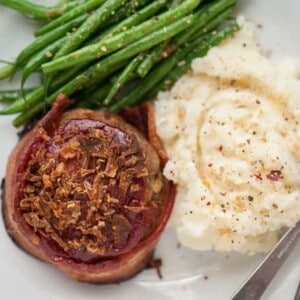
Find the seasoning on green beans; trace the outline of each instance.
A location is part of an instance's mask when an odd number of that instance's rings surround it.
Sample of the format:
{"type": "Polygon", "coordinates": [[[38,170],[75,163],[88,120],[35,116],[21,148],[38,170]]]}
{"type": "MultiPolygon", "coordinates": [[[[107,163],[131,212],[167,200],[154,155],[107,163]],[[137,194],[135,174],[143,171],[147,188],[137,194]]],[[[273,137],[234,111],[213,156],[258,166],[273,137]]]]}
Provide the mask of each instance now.
{"type": "Polygon", "coordinates": [[[0,114],[19,114],[13,122],[14,126],[21,126],[42,114],[52,105],[59,94],[64,93],[75,100],[75,106],[118,111],[124,106],[135,105],[155,97],[158,92],[172,86],[176,80],[188,70],[193,59],[205,55],[210,48],[217,45],[239,29],[233,18],[233,8],[238,0],[214,0],[208,1],[194,0],[60,0],[55,6],[47,7],[20,0],[0,0],[0,4],[15,9],[24,14],[43,21],[42,25],[35,31],[36,39],[20,52],[13,64],[6,65],[0,69],[0,80],[11,77],[18,71],[22,72],[21,90],[17,91],[0,91],[0,101],[4,107],[0,110],[0,114]],[[34,72],[39,72],[41,76],[41,84],[32,89],[25,89],[26,79],[34,72]],[[58,12],[45,19],[43,13],[55,10],[58,12]],[[28,11],[32,8],[31,15],[28,11]],[[126,89],[126,94],[121,93],[126,89]]]}

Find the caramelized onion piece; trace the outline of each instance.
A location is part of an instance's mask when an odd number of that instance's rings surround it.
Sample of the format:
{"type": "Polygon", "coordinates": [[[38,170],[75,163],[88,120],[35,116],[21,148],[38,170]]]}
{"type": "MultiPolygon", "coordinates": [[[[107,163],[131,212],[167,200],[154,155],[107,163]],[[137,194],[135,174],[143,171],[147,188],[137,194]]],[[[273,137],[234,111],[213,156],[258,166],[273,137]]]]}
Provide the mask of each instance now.
{"type": "MultiPolygon", "coordinates": [[[[7,231],[20,247],[43,260],[51,263],[78,280],[92,282],[114,282],[126,279],[134,275],[146,265],[151,258],[154,247],[169,217],[174,199],[174,187],[164,179],[161,172],[162,161],[153,147],[145,137],[154,137],[153,125],[150,131],[147,122],[139,125],[144,134],[120,117],[110,113],[78,109],[64,112],[71,102],[65,95],[60,95],[52,109],[21,141],[10,156],[7,169],[3,210],[7,231]]],[[[147,108],[132,110],[135,116],[147,117],[144,113],[147,108]]],[[[128,122],[130,114],[127,110],[128,122]]]]}

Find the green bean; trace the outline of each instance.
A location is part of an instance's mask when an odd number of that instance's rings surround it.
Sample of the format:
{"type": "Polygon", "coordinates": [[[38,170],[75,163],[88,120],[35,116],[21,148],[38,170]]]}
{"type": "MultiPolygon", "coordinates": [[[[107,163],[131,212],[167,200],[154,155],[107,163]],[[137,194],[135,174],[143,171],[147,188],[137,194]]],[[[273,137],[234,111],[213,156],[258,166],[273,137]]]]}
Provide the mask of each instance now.
{"type": "Polygon", "coordinates": [[[132,15],[133,15],[141,8],[148,4],[148,2],[153,2],[150,0],[130,0],[132,1],[126,3],[125,5],[120,8],[105,22],[104,27],[106,28],[114,24],[116,24],[132,15]]]}
{"type": "Polygon", "coordinates": [[[58,71],[80,63],[92,61],[114,51],[119,49],[156,30],[165,26],[187,14],[195,8],[199,4],[201,0],[186,0],[183,4],[158,16],[156,19],[147,21],[138,26],[132,28],[125,32],[120,33],[110,38],[105,39],[95,45],[87,46],[66,56],[61,57],[43,65],[42,68],[44,73],[46,74],[58,71]]]}
{"type": "Polygon", "coordinates": [[[170,7],[174,7],[181,4],[184,0],[172,0],[170,3],[170,7]]]}
{"type": "Polygon", "coordinates": [[[139,55],[133,59],[121,73],[118,77],[116,81],[113,85],[109,93],[106,97],[104,101],[104,105],[109,105],[115,96],[118,92],[120,88],[128,82],[131,77],[131,75],[136,69],[143,57],[143,55],[139,55]]]}
{"type": "Polygon", "coordinates": [[[131,93],[109,107],[107,108],[111,111],[116,112],[120,110],[124,106],[130,106],[136,104],[160,82],[178,62],[187,53],[187,49],[180,49],[173,55],[164,61],[159,65],[152,71],[139,83],[138,87],[134,89],[131,93]]]}
{"type": "MultiPolygon", "coordinates": [[[[120,6],[125,0],[108,0],[101,6],[90,16],[88,18],[77,31],[70,35],[66,42],[60,49],[56,54],[54,59],[61,56],[65,55],[74,50],[83,43],[86,39],[92,35],[97,28],[102,25],[105,20],[109,17],[112,12],[120,6]]],[[[55,74],[50,75],[46,74],[44,78],[44,85],[45,95],[47,98],[49,87],[52,81],[55,76],[55,74]]]]}
{"type": "MultiPolygon", "coordinates": [[[[108,29],[98,36],[91,41],[90,40],[89,44],[93,44],[99,41],[106,36],[110,36],[111,37],[116,34],[123,31],[126,27],[128,29],[136,25],[153,16],[159,10],[166,5],[166,0],[158,0],[151,4],[150,4],[139,11],[135,14],[129,17],[122,22],[112,28],[108,29]]],[[[49,81],[48,84],[51,84],[51,78],[48,78],[49,81]]],[[[52,50],[48,48],[48,51],[52,52],[52,50]]],[[[47,85],[45,87],[47,90],[47,85]]]]}
{"type": "Polygon", "coordinates": [[[47,99],[48,104],[52,104],[55,99],[59,93],[64,93],[68,95],[71,95],[76,92],[93,84],[101,79],[106,78],[110,74],[115,71],[115,69],[121,66],[120,64],[134,56],[139,53],[159,43],[165,39],[172,37],[180,31],[188,27],[190,23],[196,15],[191,15],[183,18],[168,26],[153,33],[147,37],[138,41],[123,49],[115,53],[101,61],[95,64],[86,71],[78,76],[73,80],[61,88],[57,92],[47,99]]]}
{"type": "MultiPolygon", "coordinates": [[[[190,69],[192,60],[198,57],[204,56],[206,54],[205,49],[203,51],[202,45],[200,47],[196,48],[188,54],[184,61],[184,63],[180,63],[175,66],[166,77],[165,80],[160,82],[152,92],[150,96],[150,97],[154,97],[158,92],[159,91],[167,90],[168,89],[182,76],[190,69]],[[202,56],[201,52],[204,51],[203,55],[202,56]]],[[[217,41],[215,41],[216,45],[219,43],[218,39],[220,38],[220,42],[222,42],[222,33],[225,39],[239,29],[237,25],[233,23],[224,28],[221,33],[216,33],[216,34],[213,32],[207,35],[209,37],[213,36],[217,34],[219,35],[216,37],[217,41]]],[[[205,39],[208,40],[208,38],[205,39]]],[[[202,37],[197,37],[200,38],[202,37]]]]}
{"type": "Polygon", "coordinates": [[[77,105],[78,107],[87,108],[92,108],[97,109],[101,108],[101,103],[102,103],[112,87],[111,84],[105,84],[105,85],[98,88],[92,92],[86,93],[83,95],[83,99],[78,102],[77,105]]]}
{"type": "Polygon", "coordinates": [[[17,70],[16,66],[10,64],[0,69],[0,80],[5,79],[13,75],[14,75],[17,70]]]}
{"type": "Polygon", "coordinates": [[[130,94],[126,96],[120,101],[110,106],[109,110],[116,112],[123,106],[129,106],[134,105],[138,103],[158,84],[167,76],[172,69],[179,61],[187,56],[186,61],[186,68],[189,68],[191,63],[192,59],[196,57],[201,57],[205,55],[211,47],[218,45],[222,41],[226,38],[231,35],[237,30],[238,30],[238,26],[234,23],[228,25],[216,33],[210,34],[209,39],[202,43],[203,36],[188,46],[179,50],[173,55],[164,61],[159,65],[142,80],[137,87],[130,94]],[[200,47],[196,46],[200,43],[200,47]]]}
{"type": "MultiPolygon", "coordinates": [[[[19,89],[17,90],[4,90],[0,91],[0,103],[11,103],[17,99],[21,96],[20,90],[19,89]]],[[[25,90],[25,93],[28,93],[32,91],[33,89],[30,88],[25,90]]]]}
{"type": "Polygon", "coordinates": [[[28,77],[34,72],[40,69],[42,64],[45,62],[49,61],[54,55],[65,41],[67,37],[63,37],[44,49],[39,52],[31,58],[27,64],[24,67],[22,71],[22,75],[21,88],[22,89],[28,77]]]}
{"type": "Polygon", "coordinates": [[[15,127],[19,127],[23,125],[31,120],[45,108],[45,103],[41,102],[40,102],[34,106],[29,110],[28,110],[24,113],[20,114],[18,117],[13,120],[13,124],[15,127]]]}
{"type": "Polygon", "coordinates": [[[117,34],[127,30],[139,24],[152,17],[162,8],[166,5],[167,1],[168,0],[157,0],[142,9],[118,24],[112,28],[105,31],[104,34],[99,36],[97,40],[99,41],[105,37],[111,37],[117,34]]]}
{"type": "Polygon", "coordinates": [[[46,47],[52,42],[64,36],[66,33],[75,28],[87,19],[87,14],[83,15],[82,15],[68,23],[57,28],[36,39],[19,54],[16,61],[16,66],[19,67],[23,65],[28,62],[29,59],[40,50],[46,47]]]}
{"type": "Polygon", "coordinates": [[[4,59],[0,59],[0,63],[12,65],[14,65],[14,62],[9,61],[4,59]]]}
{"type": "Polygon", "coordinates": [[[54,29],[71,21],[75,18],[92,10],[98,7],[103,4],[106,0],[88,0],[82,4],[75,7],[56,19],[52,21],[41,27],[35,31],[35,35],[38,36],[42,35],[50,31],[54,30],[54,29]]]}
{"type": "MultiPolygon", "coordinates": [[[[153,49],[151,49],[144,60],[137,69],[137,73],[143,78],[150,70],[154,64],[160,60],[161,55],[163,51],[167,46],[169,41],[165,41],[165,42],[159,45],[158,45],[153,49]]],[[[170,3],[169,8],[171,9],[181,4],[183,0],[172,0],[170,3]]]]}
{"type": "Polygon", "coordinates": [[[44,93],[43,88],[41,85],[30,92],[26,94],[26,101],[23,96],[23,94],[7,107],[6,107],[1,110],[0,111],[0,115],[6,115],[13,114],[21,112],[25,109],[30,109],[32,105],[36,100],[38,101],[43,98],[44,93]]]}
{"type": "MultiPolygon", "coordinates": [[[[55,100],[60,93],[64,93],[70,96],[76,92],[86,87],[91,84],[94,84],[104,79],[117,70],[124,67],[124,63],[120,64],[119,63],[115,64],[112,62],[109,64],[107,64],[105,69],[102,68],[100,73],[97,64],[93,66],[59,89],[49,97],[45,100],[47,105],[51,105],[55,100]]],[[[13,122],[14,126],[18,127],[28,122],[35,116],[43,110],[45,106],[45,103],[40,101],[38,103],[37,101],[31,106],[27,110],[22,112],[13,122]]],[[[37,93],[40,91],[39,100],[43,98],[44,92],[42,86],[37,89],[37,93]]],[[[27,102],[29,102],[28,97],[27,98],[27,102]]]]}
{"type": "Polygon", "coordinates": [[[61,56],[66,55],[75,50],[88,38],[107,20],[111,13],[123,4],[124,0],[106,0],[104,4],[91,14],[85,22],[80,26],[78,30],[70,35],[67,41],[59,51],[56,55],[57,58],[61,56]]]}
{"type": "MultiPolygon", "coordinates": [[[[26,95],[26,101],[23,96],[19,98],[10,105],[4,109],[0,110],[0,115],[5,115],[19,113],[29,108],[45,98],[45,91],[43,86],[39,86],[26,95]]],[[[72,69],[66,71],[61,74],[51,83],[49,89],[51,93],[57,89],[64,85],[75,77],[88,67],[80,65],[72,69]]]]}
{"type": "Polygon", "coordinates": [[[127,60],[146,49],[150,48],[156,44],[175,35],[180,31],[188,27],[191,21],[196,15],[192,15],[190,16],[184,17],[171,25],[167,26],[159,31],[153,33],[149,36],[131,45],[130,46],[115,53],[101,61],[95,64],[62,87],[48,98],[47,97],[47,102],[50,106],[54,101],[59,93],[64,93],[70,96],[76,92],[94,84],[105,78],[112,73],[118,69],[123,67],[127,60]]]}
{"type": "MultiPolygon", "coordinates": [[[[219,0],[209,4],[197,12],[198,16],[193,23],[190,28],[180,34],[176,37],[174,42],[171,41],[171,45],[177,45],[177,47],[189,41],[195,40],[199,35],[204,33],[218,26],[222,22],[228,18],[231,11],[224,14],[219,15],[222,11],[228,7],[232,6],[235,1],[229,0],[225,0],[219,1],[219,0]],[[207,22],[211,22],[210,26],[211,27],[207,28],[207,22]]],[[[146,76],[153,66],[156,63],[163,59],[162,53],[169,47],[168,43],[164,44],[166,45],[161,44],[159,45],[151,51],[143,62],[142,62],[137,70],[137,72],[142,78],[146,76]]]]}
{"type": "MultiPolygon", "coordinates": [[[[87,87],[89,84],[88,78],[94,78],[94,83],[105,78],[116,70],[123,67],[126,61],[119,63],[112,62],[107,64],[102,69],[100,73],[97,65],[92,66],[82,73],[81,72],[87,67],[79,65],[75,68],[68,70],[64,72],[51,83],[50,90],[51,93],[55,93],[60,87],[59,93],[58,91],[51,99],[54,101],[56,97],[61,91],[71,96],[71,93],[66,92],[72,90],[72,85],[76,85],[76,89],[74,91],[80,90],[84,83],[87,87]]],[[[22,97],[19,98],[8,107],[5,108],[0,111],[0,114],[6,115],[9,114],[21,113],[25,110],[29,110],[40,102],[45,98],[45,92],[43,86],[39,86],[26,96],[26,100],[22,97]]]]}
{"type": "Polygon", "coordinates": [[[75,7],[76,7],[84,3],[86,1],[84,0],[74,0],[70,1],[60,1],[56,6],[56,7],[61,8],[63,12],[62,13],[61,15],[69,11],[75,7]]]}
{"type": "MultiPolygon", "coordinates": [[[[211,38],[200,47],[193,51],[189,50],[196,45],[194,44],[189,46],[188,51],[185,51],[183,54],[179,55],[183,50],[179,50],[152,71],[138,86],[138,90],[134,90],[130,95],[124,98],[119,102],[109,107],[110,110],[117,111],[124,105],[131,105],[136,103],[136,100],[139,101],[161,81],[178,62],[182,58],[186,58],[186,53],[189,61],[190,62],[193,57],[199,57],[205,55],[210,48],[218,44],[224,39],[233,33],[239,27],[234,24],[232,24],[227,26],[223,29],[216,33],[211,33],[211,38]]],[[[65,92],[70,95],[75,91],[81,88],[85,88],[88,82],[94,84],[105,78],[117,69],[119,64],[116,60],[106,59],[105,69],[98,64],[94,65],[82,74],[76,77],[76,79],[66,85],[53,94],[47,101],[48,104],[52,104],[56,97],[61,92],[65,92]],[[114,63],[116,65],[112,68],[114,63]]],[[[42,103],[37,103],[33,108],[21,114],[14,122],[14,126],[21,126],[42,110],[45,105],[42,103]]],[[[185,66],[181,64],[179,66],[186,68],[190,66],[190,65],[185,66]]]]}
{"type": "Polygon", "coordinates": [[[189,37],[189,41],[192,41],[205,34],[213,30],[225,21],[231,16],[232,16],[233,10],[232,6],[221,13],[213,19],[206,24],[207,25],[189,37]]]}
{"type": "Polygon", "coordinates": [[[149,53],[137,69],[137,72],[142,78],[145,77],[155,63],[159,61],[163,51],[164,51],[167,46],[169,41],[165,41],[165,42],[158,45],[149,53]]]}
{"type": "MultiPolygon", "coordinates": [[[[198,55],[208,51],[211,38],[207,40],[203,35],[215,28],[231,14],[231,7],[237,0],[226,0],[206,1],[207,4],[196,13],[189,15],[199,4],[202,0],[184,0],[182,4],[178,4],[182,0],[156,0],[130,17],[110,28],[106,29],[112,17],[105,21],[93,19],[101,26],[100,35],[93,34],[96,38],[88,40],[79,38],[75,41],[80,45],[84,41],[88,45],[83,48],[83,52],[77,51],[65,56],[55,58],[51,62],[41,65],[46,77],[53,76],[53,81],[49,81],[49,97],[47,97],[48,89],[42,86],[36,88],[32,91],[26,91],[26,100],[18,98],[10,105],[1,111],[0,114],[16,112],[21,113],[14,122],[15,125],[20,126],[42,111],[45,106],[50,106],[55,100],[59,93],[64,93],[79,99],[78,106],[83,107],[99,108],[104,105],[116,112],[121,106],[136,104],[145,97],[156,91],[158,87],[163,88],[162,82],[172,84],[176,78],[190,67],[191,59],[189,58],[197,50],[198,55]],[[149,56],[156,52],[146,72],[146,77],[142,79],[137,87],[119,102],[112,104],[115,97],[120,87],[124,85],[137,76],[137,55],[150,49],[149,56]],[[171,45],[178,50],[172,54],[152,70],[153,65],[162,59],[160,54],[171,45]],[[161,10],[165,10],[167,6],[167,1],[173,5],[176,1],[177,7],[171,9],[150,20],[151,16],[161,10]],[[71,62],[58,60],[72,57],[76,61],[71,62]],[[202,41],[200,49],[192,40],[202,41]],[[154,74],[154,84],[148,77],[154,74]],[[110,75],[118,70],[118,76],[110,75]],[[90,89],[83,93],[79,91],[87,88],[90,89]],[[186,64],[177,64],[180,59],[186,64]],[[101,86],[98,90],[91,91],[97,86],[101,86]],[[70,68],[59,73],[55,73],[66,68],[70,68]],[[90,100],[82,99],[83,95],[90,100]],[[183,56],[174,56],[178,53],[182,55],[183,56]],[[55,65],[66,64],[62,67],[55,65]],[[164,16],[167,20],[162,20],[164,16]]],[[[59,51],[60,39],[65,40],[64,34],[57,40],[49,43],[35,52],[30,61],[27,60],[22,85],[31,72],[40,68],[41,63],[49,59],[45,55],[49,50],[52,54],[59,51]]],[[[86,32],[82,29],[86,37],[90,37],[92,31],[86,27],[86,32]]],[[[128,3],[115,11],[115,17],[121,10],[125,13],[124,8],[128,3]]],[[[112,15],[112,11],[104,15],[104,19],[112,15]]],[[[112,4],[122,0],[107,0],[112,4]]],[[[17,68],[24,67],[26,59],[17,68]]],[[[138,2],[149,2],[149,0],[134,0],[138,2]]],[[[87,24],[86,20],[92,17],[88,17],[81,24],[87,24]]],[[[99,6],[95,12],[100,12],[99,6]]],[[[69,35],[74,37],[77,33],[69,35]]],[[[216,35],[220,34],[217,29],[216,35]]]]}
{"type": "Polygon", "coordinates": [[[95,64],[79,75],[71,81],[63,86],[49,97],[46,100],[49,105],[51,105],[59,94],[62,93],[69,95],[73,95],[74,93],[100,82],[107,77],[117,70],[123,67],[128,61],[124,59],[122,60],[111,60],[104,64],[102,64],[100,69],[100,63],[95,64]]]}
{"type": "Polygon", "coordinates": [[[40,5],[34,4],[25,0],[1,0],[0,3],[1,4],[18,11],[25,15],[28,15],[38,20],[44,21],[48,21],[61,15],[63,11],[59,8],[51,8],[40,5]]]}
{"type": "Polygon", "coordinates": [[[215,0],[207,5],[199,11],[199,15],[198,19],[195,23],[196,26],[193,26],[193,28],[185,31],[180,34],[177,38],[177,43],[182,44],[188,41],[192,35],[193,35],[200,31],[207,23],[215,18],[222,12],[228,8],[236,4],[236,0],[215,0]]]}

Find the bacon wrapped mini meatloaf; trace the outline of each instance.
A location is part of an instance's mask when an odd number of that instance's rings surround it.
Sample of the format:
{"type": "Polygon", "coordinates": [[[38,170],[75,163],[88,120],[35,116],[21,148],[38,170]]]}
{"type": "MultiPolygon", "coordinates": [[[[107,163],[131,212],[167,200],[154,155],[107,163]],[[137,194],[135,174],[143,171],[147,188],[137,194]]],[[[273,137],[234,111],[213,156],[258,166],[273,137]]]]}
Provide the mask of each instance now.
{"type": "MultiPolygon", "coordinates": [[[[162,153],[155,141],[155,131],[144,122],[147,133],[143,133],[120,117],[112,113],[82,109],[65,111],[71,102],[65,95],[60,95],[50,112],[20,141],[9,158],[6,175],[3,208],[4,219],[8,233],[20,247],[37,257],[52,264],[72,277],[82,281],[103,283],[108,282],[117,282],[131,277],[145,267],[151,258],[154,248],[171,212],[174,200],[174,186],[161,176],[162,161],[157,153],[162,153]],[[145,134],[154,142],[154,148],[144,135],[145,134]]],[[[123,114],[129,119],[131,114],[127,111],[123,114]]],[[[140,111],[136,109],[135,116],[139,115],[140,111]]]]}

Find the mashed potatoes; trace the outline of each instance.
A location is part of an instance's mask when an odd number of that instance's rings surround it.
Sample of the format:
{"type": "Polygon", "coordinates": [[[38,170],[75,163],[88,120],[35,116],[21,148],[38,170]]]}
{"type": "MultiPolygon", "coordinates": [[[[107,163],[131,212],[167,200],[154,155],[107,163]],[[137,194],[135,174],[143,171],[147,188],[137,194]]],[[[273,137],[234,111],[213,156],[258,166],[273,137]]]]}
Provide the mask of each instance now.
{"type": "Polygon", "coordinates": [[[200,250],[237,251],[250,254],[267,251],[277,242],[280,229],[286,226],[293,226],[300,218],[300,63],[295,61],[286,60],[280,64],[274,64],[261,55],[251,30],[246,25],[236,36],[219,47],[211,49],[206,57],[194,61],[192,71],[179,80],[171,91],[159,94],[155,107],[156,120],[158,131],[170,158],[164,170],[165,176],[176,183],[178,192],[172,220],[182,244],[200,250]]]}

